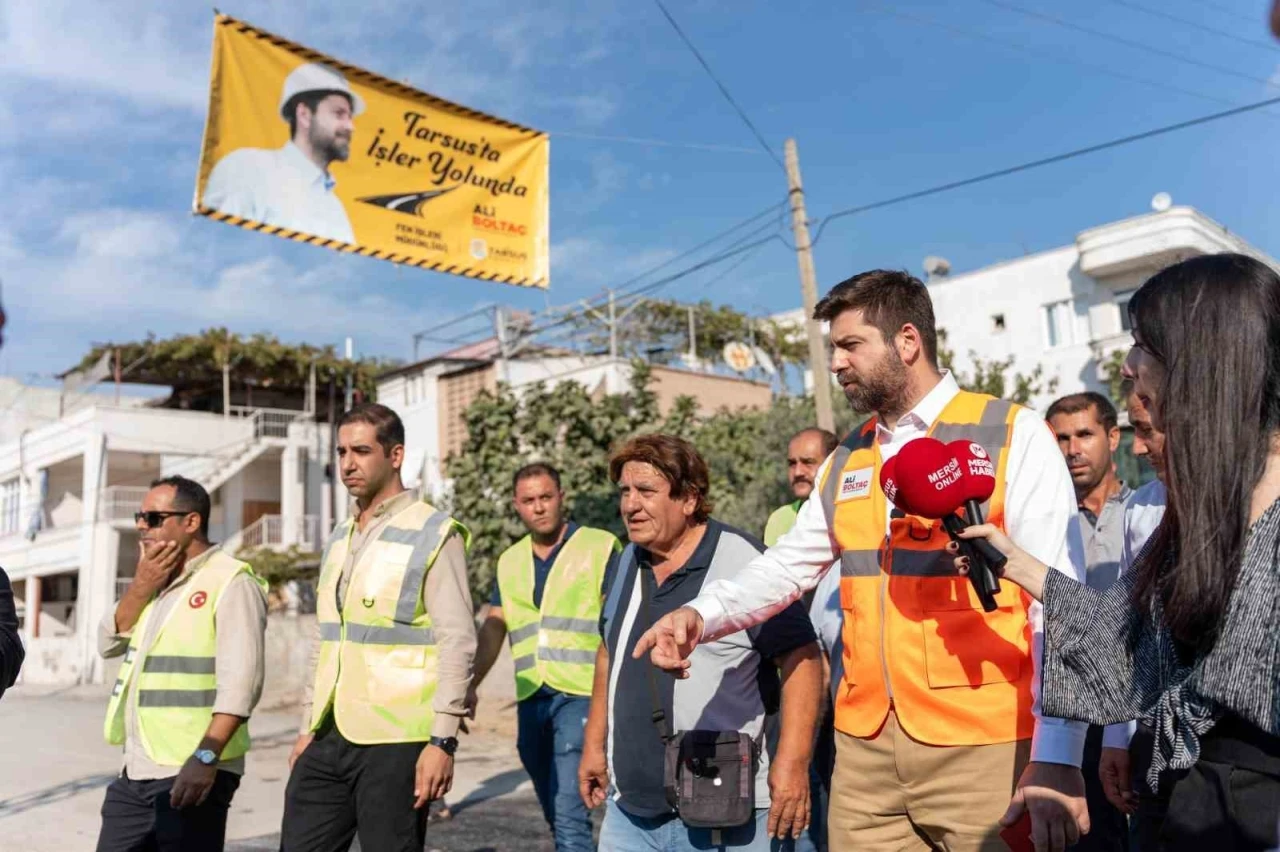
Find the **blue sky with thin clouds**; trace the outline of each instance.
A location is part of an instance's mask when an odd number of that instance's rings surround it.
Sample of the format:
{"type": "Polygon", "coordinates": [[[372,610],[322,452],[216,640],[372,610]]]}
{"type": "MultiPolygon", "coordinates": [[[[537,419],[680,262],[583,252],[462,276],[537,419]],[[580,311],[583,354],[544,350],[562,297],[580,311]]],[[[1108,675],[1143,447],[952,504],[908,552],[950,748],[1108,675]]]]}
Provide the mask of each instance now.
{"type": "MultiPolygon", "coordinates": [[[[407,269],[247,232],[189,215],[205,105],[213,13],[208,5],[184,0],[0,0],[0,274],[9,321],[0,372],[21,378],[47,377],[74,364],[91,343],[194,331],[214,325],[337,346],[349,334],[362,352],[406,359],[414,331],[495,300],[531,310],[591,297],[785,197],[785,180],[648,0],[523,3],[483,0],[276,3],[224,0],[221,11],[433,93],[552,133],[552,291],[547,294],[407,269]],[[719,149],[610,142],[583,136],[631,136],[719,149]]],[[[1117,0],[1005,1],[1231,71],[1187,65],[1009,11],[984,0],[786,3],[668,0],[668,6],[776,150],[788,135],[798,139],[811,217],[1280,94],[1270,80],[1280,64],[1260,0],[1133,0],[1238,36],[1236,41],[1151,15],[1117,0]]],[[[919,270],[924,255],[941,254],[959,271],[1067,243],[1084,228],[1145,212],[1158,190],[1202,211],[1273,255],[1280,254],[1276,144],[1280,107],[831,224],[815,250],[821,287],[875,265],[919,270]]],[[[721,300],[755,312],[785,310],[799,304],[794,254],[776,241],[755,252],[729,276],[709,284],[714,267],[664,289],[671,298],[721,300]]]]}

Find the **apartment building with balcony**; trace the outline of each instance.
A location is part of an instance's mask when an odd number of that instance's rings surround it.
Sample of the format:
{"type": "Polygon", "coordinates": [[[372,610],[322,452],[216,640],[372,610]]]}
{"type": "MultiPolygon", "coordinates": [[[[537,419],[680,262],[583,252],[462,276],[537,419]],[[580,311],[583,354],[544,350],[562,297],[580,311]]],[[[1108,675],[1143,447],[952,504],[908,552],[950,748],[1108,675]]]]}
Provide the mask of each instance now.
{"type": "MultiPolygon", "coordinates": [[[[1127,302],[1140,285],[1156,272],[1187,257],[1222,252],[1244,252],[1279,270],[1278,262],[1196,209],[1180,206],[1083,230],[1067,245],[958,274],[933,275],[927,282],[939,328],[946,330],[948,347],[954,352],[957,369],[971,370],[974,355],[986,361],[1013,359],[1011,371],[1027,374],[1042,366],[1045,380],[1057,379],[1056,390],[1031,401],[1042,412],[1056,396],[1086,390],[1107,391],[1104,365],[1113,352],[1132,346],[1127,302]]],[[[804,314],[798,309],[775,316],[778,321],[800,324],[804,314]]]]}
{"type": "Polygon", "coordinates": [[[66,684],[102,681],[104,669],[95,640],[100,619],[111,610],[134,573],[139,547],[134,515],[152,480],[177,473],[200,481],[212,496],[211,539],[232,551],[250,547],[299,548],[307,553],[321,550],[324,530],[346,515],[345,499],[334,500],[324,467],[331,457],[328,426],[304,411],[233,407],[224,414],[125,404],[106,404],[106,398],[51,422],[24,429],[0,445],[0,561],[13,582],[27,653],[22,682],[66,684]]]}

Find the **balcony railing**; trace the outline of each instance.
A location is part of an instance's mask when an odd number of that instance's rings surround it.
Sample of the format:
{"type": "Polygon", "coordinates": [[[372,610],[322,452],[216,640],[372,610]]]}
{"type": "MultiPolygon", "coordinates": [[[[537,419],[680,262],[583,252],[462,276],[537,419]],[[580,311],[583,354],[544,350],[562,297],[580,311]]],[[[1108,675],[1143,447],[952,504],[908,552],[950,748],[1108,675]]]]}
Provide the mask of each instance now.
{"type": "Polygon", "coordinates": [[[227,539],[222,546],[228,553],[257,548],[285,548],[296,545],[304,552],[317,552],[320,548],[319,517],[314,515],[294,516],[287,520],[283,515],[262,515],[250,525],[227,539]]]}
{"type": "Polygon", "coordinates": [[[101,493],[98,508],[98,520],[109,522],[132,522],[134,515],[140,508],[142,502],[149,490],[146,486],[117,486],[105,487],[101,493]]]}
{"type": "Polygon", "coordinates": [[[254,422],[254,438],[287,438],[289,426],[297,420],[309,416],[305,411],[286,409],[259,408],[244,406],[232,406],[227,410],[231,417],[250,419],[254,422]]]}

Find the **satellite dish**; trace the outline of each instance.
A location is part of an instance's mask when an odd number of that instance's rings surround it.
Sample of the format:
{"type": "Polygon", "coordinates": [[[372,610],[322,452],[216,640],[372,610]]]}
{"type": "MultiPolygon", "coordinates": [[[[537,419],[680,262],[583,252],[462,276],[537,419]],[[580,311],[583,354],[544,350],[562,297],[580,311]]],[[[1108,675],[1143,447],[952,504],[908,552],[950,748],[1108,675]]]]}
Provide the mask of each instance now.
{"type": "Polygon", "coordinates": [[[725,345],[722,353],[726,363],[730,368],[739,373],[744,373],[756,365],[756,358],[751,348],[740,341],[731,341],[725,345]]]}
{"type": "Polygon", "coordinates": [[[929,279],[946,277],[951,272],[951,265],[949,261],[942,257],[930,255],[924,258],[923,267],[926,274],[929,279]]]}
{"type": "Polygon", "coordinates": [[[777,374],[777,369],[772,359],[764,350],[757,346],[753,346],[751,349],[759,366],[768,374],[772,376],[777,374]]]}
{"type": "Polygon", "coordinates": [[[1151,200],[1151,206],[1154,211],[1159,212],[1167,211],[1172,205],[1172,199],[1170,194],[1166,192],[1158,192],[1151,200]]]}

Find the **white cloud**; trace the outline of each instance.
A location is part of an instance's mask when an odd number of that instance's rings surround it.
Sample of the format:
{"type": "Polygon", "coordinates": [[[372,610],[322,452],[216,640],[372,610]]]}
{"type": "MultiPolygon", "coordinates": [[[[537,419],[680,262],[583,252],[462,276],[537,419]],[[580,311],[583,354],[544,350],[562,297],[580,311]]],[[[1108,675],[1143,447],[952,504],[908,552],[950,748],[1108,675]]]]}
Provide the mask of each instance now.
{"type": "Polygon", "coordinates": [[[73,215],[64,221],[60,234],[61,239],[73,241],[78,255],[92,259],[142,260],[165,257],[178,250],[181,233],[170,215],[124,209],[108,209],[73,215]]]}
{"type": "Polygon", "coordinates": [[[575,236],[554,242],[551,247],[552,267],[558,276],[574,283],[589,286],[617,286],[638,275],[642,274],[673,257],[676,253],[673,249],[653,247],[636,251],[597,237],[575,236]]]}

